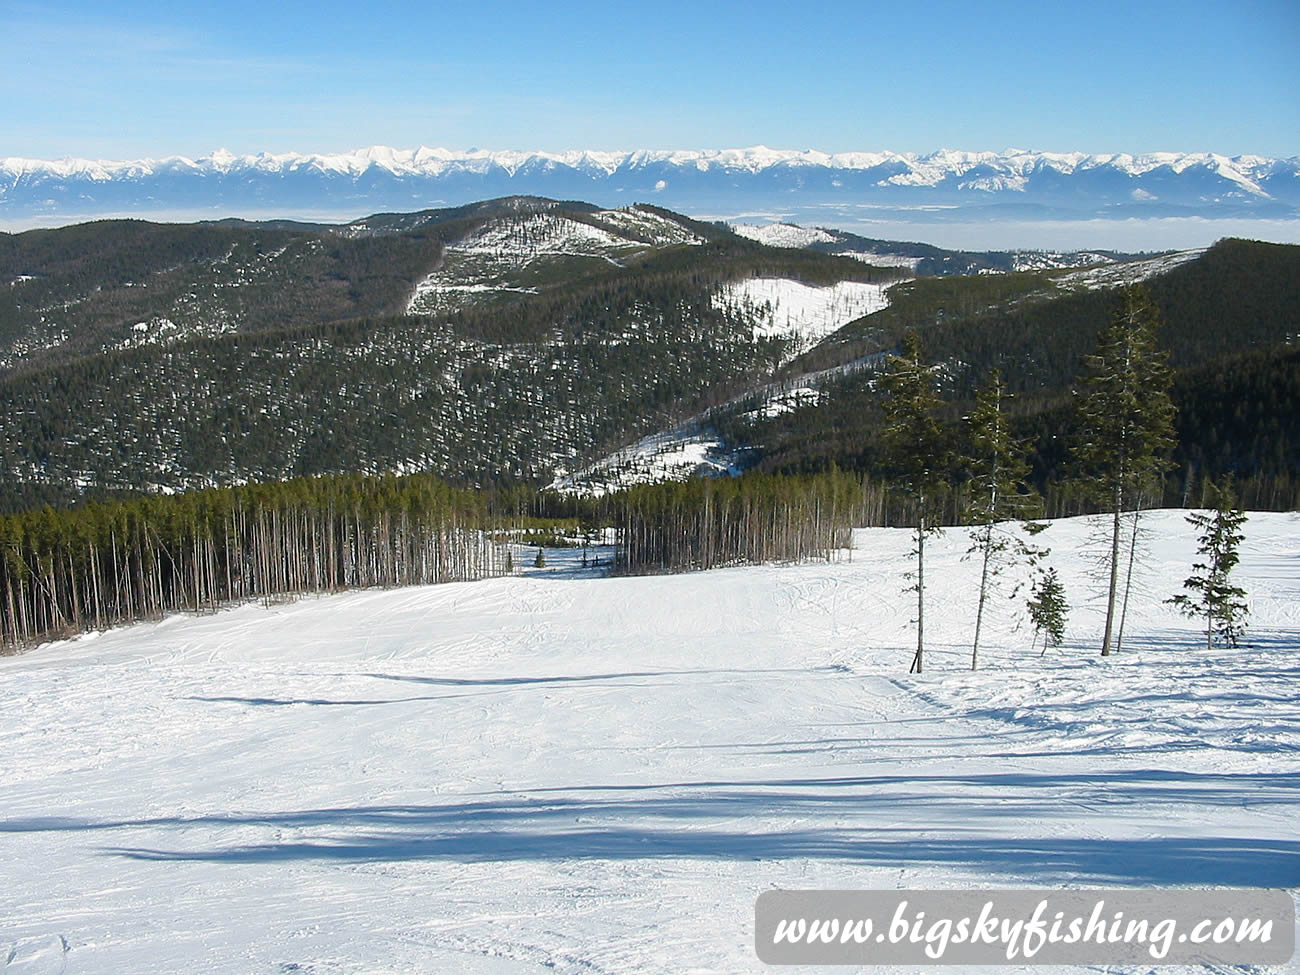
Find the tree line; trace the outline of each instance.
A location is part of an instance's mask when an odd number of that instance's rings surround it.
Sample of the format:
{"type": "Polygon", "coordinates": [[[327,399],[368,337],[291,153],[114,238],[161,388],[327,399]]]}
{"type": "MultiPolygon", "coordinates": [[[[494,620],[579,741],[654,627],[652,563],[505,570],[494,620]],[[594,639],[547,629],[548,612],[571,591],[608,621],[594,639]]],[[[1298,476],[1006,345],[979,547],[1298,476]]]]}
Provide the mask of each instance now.
{"type": "Polygon", "coordinates": [[[604,513],[617,530],[616,571],[626,574],[695,571],[735,564],[834,558],[839,552],[850,549],[852,528],[883,523],[885,488],[859,475],[830,472],[804,477],[749,474],[734,478],[705,478],[637,486],[617,493],[603,503],[604,513]]]}
{"type": "Polygon", "coordinates": [[[505,517],[489,495],[453,488],[425,474],[402,477],[322,477],[90,504],[69,510],[42,509],[0,518],[0,644],[10,652],[46,640],[181,611],[206,612],[232,602],[274,599],[353,588],[410,585],[480,579],[507,573],[512,567],[509,537],[500,530],[505,517]]]}

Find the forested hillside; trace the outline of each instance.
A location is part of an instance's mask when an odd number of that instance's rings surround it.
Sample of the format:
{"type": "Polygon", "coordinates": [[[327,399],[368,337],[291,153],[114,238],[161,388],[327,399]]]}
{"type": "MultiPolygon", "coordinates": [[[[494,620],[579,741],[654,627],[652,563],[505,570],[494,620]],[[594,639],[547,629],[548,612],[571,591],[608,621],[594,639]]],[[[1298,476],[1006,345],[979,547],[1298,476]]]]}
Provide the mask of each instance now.
{"type": "MultiPolygon", "coordinates": [[[[104,221],[0,237],[0,375],[146,345],[169,345],[192,337],[289,328],[406,311],[421,282],[460,258],[456,245],[489,227],[504,228],[495,242],[497,253],[513,257],[514,239],[540,223],[587,227],[605,249],[528,256],[530,290],[611,271],[612,256],[632,257],[688,240],[698,242],[729,235],[715,227],[647,208],[605,212],[589,205],[522,197],[408,214],[379,214],[338,227],[277,221],[263,223],[229,220],[206,224],[170,225],[131,220],[104,221]]],[[[505,271],[518,270],[518,261],[505,260],[505,271]]]]}
{"type": "MultiPolygon", "coordinates": [[[[377,215],[340,227],[278,222],[163,226],[125,220],[1,237],[0,335],[0,507],[8,509],[137,491],[165,491],[321,474],[429,472],[467,484],[545,481],[644,436],[700,415],[743,462],[768,471],[821,470],[831,465],[875,474],[878,410],[872,365],[915,329],[930,360],[939,364],[951,420],[959,416],[990,369],[1001,369],[1025,433],[1040,441],[1034,467],[1041,487],[1062,477],[1060,447],[1045,432],[1070,421],[1057,414],[1124,281],[1145,279],[1166,323],[1160,337],[1180,375],[1180,472],[1168,489],[1179,497],[1207,475],[1265,476],[1270,506],[1290,505],[1297,440],[1289,407],[1300,296],[1300,248],[1226,240],[1208,251],[1126,263],[1100,253],[1096,270],[1048,269],[926,277],[899,263],[873,266],[866,251],[886,243],[839,235],[855,256],[771,246],[651,206],[605,211],[585,204],[514,198],[447,210],[377,215]],[[834,296],[858,288],[858,305],[834,296]]],[[[999,256],[927,252],[916,259],[946,265],[978,257],[974,271],[1000,271],[999,256]]]]}
{"type": "MultiPolygon", "coordinates": [[[[1300,249],[1296,247],[1228,239],[1199,257],[1145,281],[1164,322],[1159,338],[1178,376],[1174,387],[1179,443],[1165,501],[1176,504],[1195,494],[1206,479],[1232,473],[1243,483],[1248,503],[1264,507],[1291,507],[1298,503],[1296,471],[1300,470],[1300,429],[1297,425],[1297,343],[1300,331],[1300,249]]],[[[1117,289],[1077,287],[1077,274],[1035,272],[965,278],[922,279],[893,288],[891,307],[845,329],[790,367],[790,371],[818,368],[897,344],[910,328],[920,333],[928,359],[940,365],[950,422],[969,410],[976,386],[996,367],[1016,397],[1011,404],[1022,434],[1036,440],[1035,475],[1040,488],[1066,478],[1065,449],[1074,422],[1068,396],[1083,357],[1094,349],[1098,333],[1119,306],[1117,289]]],[[[759,468],[774,471],[820,470],[832,463],[848,470],[879,471],[877,432],[881,416],[873,372],[854,372],[822,385],[816,400],[772,416],[751,410],[710,417],[727,442],[755,445],[759,468]]]]}
{"type": "MultiPolygon", "coordinates": [[[[470,483],[535,478],[756,383],[787,358],[795,337],[758,330],[752,310],[718,301],[726,282],[768,275],[820,285],[849,280],[886,286],[904,274],[844,258],[766,248],[715,228],[649,208],[609,213],[517,201],[504,213],[464,215],[457,211],[434,226],[448,242],[420,235],[431,223],[397,216],[371,218],[350,228],[338,248],[382,255],[394,246],[439,248],[446,259],[421,280],[421,296],[453,295],[429,314],[375,316],[270,328],[248,318],[239,330],[134,344],[92,355],[59,346],[0,380],[0,459],[9,509],[120,490],[168,490],[324,473],[429,471],[470,483]]],[[[224,228],[196,230],[189,243],[237,231],[224,228]]],[[[125,277],[162,257],[133,257],[125,277]]],[[[412,300],[391,275],[386,296],[412,300]]]]}
{"type": "Polygon", "coordinates": [[[134,221],[114,221],[0,237],[0,370],[13,372],[142,345],[162,345],[195,336],[288,327],[396,310],[418,280],[441,256],[441,242],[424,233],[346,238],[314,231],[222,226],[163,226],[134,221]]]}

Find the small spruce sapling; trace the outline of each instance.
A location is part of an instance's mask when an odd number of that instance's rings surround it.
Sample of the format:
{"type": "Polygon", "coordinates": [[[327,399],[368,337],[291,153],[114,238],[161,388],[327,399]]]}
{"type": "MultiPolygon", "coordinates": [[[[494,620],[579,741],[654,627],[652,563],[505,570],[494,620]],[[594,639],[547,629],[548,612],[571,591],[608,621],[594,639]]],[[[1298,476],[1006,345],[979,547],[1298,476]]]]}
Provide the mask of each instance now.
{"type": "Polygon", "coordinates": [[[1206,648],[1211,650],[1216,632],[1227,646],[1236,647],[1244,630],[1248,609],[1245,590],[1232,584],[1228,577],[1239,561],[1238,548],[1244,537],[1242,527],[1248,518],[1238,507],[1230,482],[1210,488],[1215,507],[1210,513],[1193,513],[1186,517],[1187,522],[1200,530],[1198,553],[1205,559],[1193,564],[1194,574],[1185,580],[1183,588],[1189,591],[1166,600],[1190,618],[1204,617],[1206,626],[1206,648]]]}
{"type": "Polygon", "coordinates": [[[1068,610],[1063,588],[1055,568],[1049,568],[1036,583],[1027,604],[1031,621],[1035,628],[1035,641],[1040,633],[1044,636],[1043,655],[1049,646],[1054,648],[1062,646],[1068,610]]]}

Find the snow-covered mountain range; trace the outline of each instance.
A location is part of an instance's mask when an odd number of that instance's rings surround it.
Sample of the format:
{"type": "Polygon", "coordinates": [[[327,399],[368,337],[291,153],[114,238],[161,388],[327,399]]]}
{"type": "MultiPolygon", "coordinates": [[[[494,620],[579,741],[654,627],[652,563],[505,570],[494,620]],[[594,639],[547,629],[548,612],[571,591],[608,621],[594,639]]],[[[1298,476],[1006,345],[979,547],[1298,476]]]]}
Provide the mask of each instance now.
{"type": "Polygon", "coordinates": [[[0,219],[9,220],[135,213],[338,215],[461,203],[496,196],[525,194],[584,199],[611,206],[646,201],[699,213],[728,215],[777,207],[868,208],[890,212],[925,210],[930,220],[978,210],[982,219],[1052,219],[1180,216],[1300,218],[1300,157],[1285,159],[1205,153],[1097,154],[1008,150],[1002,153],[943,150],[934,153],[789,151],[759,148],[692,151],[575,151],[563,153],[375,147],[339,154],[265,153],[239,156],[222,150],[198,159],[182,157],[127,161],[0,159],[0,219]]]}

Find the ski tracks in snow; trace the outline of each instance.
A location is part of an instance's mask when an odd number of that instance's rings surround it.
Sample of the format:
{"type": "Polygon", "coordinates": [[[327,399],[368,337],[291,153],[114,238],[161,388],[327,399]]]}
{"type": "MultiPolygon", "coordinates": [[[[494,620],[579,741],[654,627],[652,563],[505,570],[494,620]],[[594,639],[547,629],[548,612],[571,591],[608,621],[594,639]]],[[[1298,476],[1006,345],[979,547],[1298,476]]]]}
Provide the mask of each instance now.
{"type": "MultiPolygon", "coordinates": [[[[959,532],[926,546],[931,656],[924,675],[910,675],[915,597],[906,591],[910,532],[863,531],[851,561],[726,569],[685,576],[595,579],[558,568],[472,584],[355,593],[130,627],[0,662],[0,770],[5,786],[0,853],[21,867],[0,891],[7,943],[38,954],[66,938],[68,971],[348,972],[461,971],[471,975],[762,972],[751,945],[754,898],[764,889],[1086,885],[1297,886],[1295,757],[1300,751],[1294,681],[1297,527],[1292,516],[1259,516],[1241,567],[1254,603],[1253,648],[1204,654],[1195,629],[1160,603],[1192,554],[1175,515],[1155,514],[1155,555],[1131,650],[1107,662],[1095,657],[1096,607],[1076,608],[1065,650],[1031,657],[1007,595],[988,616],[986,670],[966,671],[977,574],[959,532]]],[[[1086,524],[1059,522],[1048,533],[1070,592],[1083,587],[1073,554],[1087,547],[1086,524]]]]}

